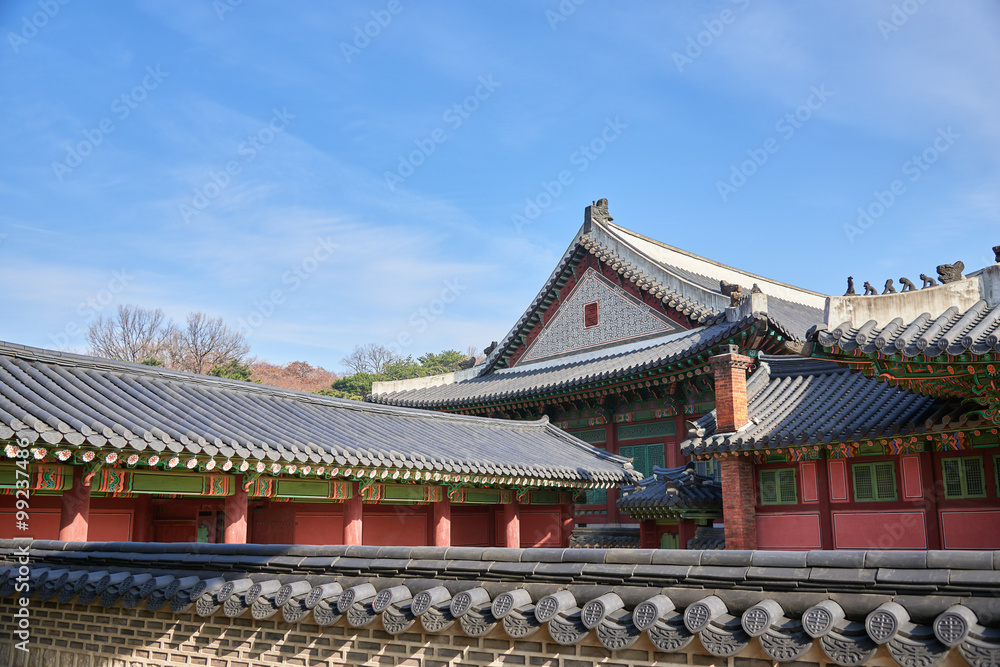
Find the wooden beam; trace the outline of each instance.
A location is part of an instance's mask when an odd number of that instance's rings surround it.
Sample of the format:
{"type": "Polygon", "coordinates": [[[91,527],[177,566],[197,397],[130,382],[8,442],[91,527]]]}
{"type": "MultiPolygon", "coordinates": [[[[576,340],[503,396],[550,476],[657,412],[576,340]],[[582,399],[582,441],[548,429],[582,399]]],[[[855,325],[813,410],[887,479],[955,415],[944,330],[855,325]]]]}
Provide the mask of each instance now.
{"type": "Polygon", "coordinates": [[[90,489],[89,480],[84,480],[85,472],[83,466],[73,466],[73,486],[62,494],[60,521],[59,540],[64,541],[87,541],[88,537],[90,502],[90,489]]]}
{"type": "Polygon", "coordinates": [[[343,539],[343,544],[348,545],[361,545],[363,537],[363,506],[357,483],[352,482],[353,492],[351,497],[344,502],[343,530],[344,534],[343,539]]]}
{"type": "Polygon", "coordinates": [[[224,509],[224,543],[229,544],[246,544],[248,536],[248,494],[244,487],[244,476],[238,476],[235,481],[235,490],[234,494],[225,498],[224,509]]]}

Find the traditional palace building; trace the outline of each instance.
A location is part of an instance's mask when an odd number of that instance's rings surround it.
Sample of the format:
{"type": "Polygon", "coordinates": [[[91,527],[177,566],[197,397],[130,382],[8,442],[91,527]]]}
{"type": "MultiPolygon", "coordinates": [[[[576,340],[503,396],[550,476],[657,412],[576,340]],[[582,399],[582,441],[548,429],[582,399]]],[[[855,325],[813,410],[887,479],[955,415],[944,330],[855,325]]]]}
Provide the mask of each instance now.
{"type": "Polygon", "coordinates": [[[586,209],[584,224],[541,291],[503,340],[489,349],[485,362],[469,370],[438,377],[376,384],[371,401],[471,415],[533,420],[542,416],[598,448],[627,457],[646,478],[624,492],[596,490],[578,496],[574,511],[578,531],[641,521],[641,546],[705,546],[722,543],[718,531],[724,526],[726,547],[741,549],[951,549],[1000,548],[1000,440],[1000,265],[963,275],[962,263],[939,266],[936,279],[923,276],[922,290],[902,279],[900,292],[887,280],[885,295],[854,295],[829,297],[735,269],[649,239],[614,224],[603,199],[586,209]]]}
{"type": "Polygon", "coordinates": [[[571,528],[570,497],[579,490],[604,489],[633,480],[625,460],[595,449],[547,423],[501,421],[382,406],[133,364],[0,343],[0,437],[5,455],[0,472],[0,536],[66,540],[294,544],[525,546],[566,546],[571,528]]]}
{"type": "Polygon", "coordinates": [[[588,209],[584,226],[530,308],[481,365],[456,374],[377,386],[368,404],[0,343],[0,435],[7,459],[0,471],[0,537],[34,535],[34,540],[0,539],[0,667],[242,667],[366,665],[544,665],[567,667],[658,664],[755,666],[1000,667],[1000,359],[1000,263],[965,275],[961,265],[942,265],[923,289],[883,295],[828,297],[771,281],[670,248],[612,224],[604,199],[588,209]],[[627,540],[629,522],[639,522],[642,546],[671,548],[530,548],[627,540]]]}

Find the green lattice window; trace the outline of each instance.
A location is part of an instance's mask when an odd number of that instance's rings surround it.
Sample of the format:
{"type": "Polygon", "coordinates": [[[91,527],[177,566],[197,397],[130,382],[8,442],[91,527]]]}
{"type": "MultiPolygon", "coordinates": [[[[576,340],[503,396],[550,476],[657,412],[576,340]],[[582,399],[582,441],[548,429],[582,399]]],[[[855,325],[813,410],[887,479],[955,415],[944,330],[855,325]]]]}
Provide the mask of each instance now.
{"type": "Polygon", "coordinates": [[[892,461],[853,464],[852,469],[854,492],[854,498],[856,502],[877,502],[894,501],[898,499],[895,465],[892,461]]]}
{"type": "Polygon", "coordinates": [[[760,471],[760,496],[762,505],[785,504],[797,504],[797,493],[796,472],[794,468],[781,468],[779,469],[765,469],[760,471]]]}
{"type": "Polygon", "coordinates": [[[694,461],[694,469],[697,474],[713,478],[716,480],[721,480],[721,470],[718,460],[714,459],[702,460],[698,460],[694,461]]]}
{"type": "Polygon", "coordinates": [[[585,493],[585,499],[583,504],[590,505],[607,505],[607,490],[603,489],[587,489],[585,493]]]}
{"type": "Polygon", "coordinates": [[[994,464],[995,482],[995,492],[1000,496],[1000,454],[993,457],[994,464]]]}
{"type": "Polygon", "coordinates": [[[654,466],[664,467],[665,463],[665,449],[663,443],[653,443],[655,444],[637,445],[625,445],[619,446],[619,455],[626,458],[631,458],[633,468],[645,477],[650,477],[654,466]]]}
{"type": "Polygon", "coordinates": [[[951,499],[970,498],[981,498],[986,496],[986,480],[982,458],[977,456],[947,458],[942,460],[942,474],[945,498],[951,499]]]}
{"type": "MultiPolygon", "coordinates": [[[[587,489],[585,492],[585,498],[582,504],[589,505],[607,505],[607,489],[587,489]]],[[[606,447],[602,446],[596,446],[596,448],[606,452],[606,447]]]]}

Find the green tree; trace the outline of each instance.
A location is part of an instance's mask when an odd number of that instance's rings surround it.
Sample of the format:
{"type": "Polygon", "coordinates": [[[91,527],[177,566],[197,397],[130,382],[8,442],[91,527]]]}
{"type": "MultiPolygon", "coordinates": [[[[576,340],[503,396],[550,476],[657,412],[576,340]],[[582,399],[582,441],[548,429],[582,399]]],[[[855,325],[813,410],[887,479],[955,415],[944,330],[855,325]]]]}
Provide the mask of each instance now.
{"type": "Polygon", "coordinates": [[[428,376],[453,372],[458,370],[461,363],[466,361],[467,356],[455,350],[446,350],[440,353],[428,353],[418,358],[418,360],[428,376]]]}
{"type": "Polygon", "coordinates": [[[362,400],[371,393],[373,383],[381,381],[393,381],[446,373],[458,370],[461,363],[466,361],[467,357],[458,351],[448,350],[438,353],[428,353],[415,360],[410,356],[403,358],[391,356],[387,349],[372,345],[355,347],[355,351],[350,358],[345,358],[344,363],[357,372],[334,381],[330,388],[316,391],[317,394],[355,400],[362,400]],[[384,350],[385,354],[381,354],[375,363],[372,350],[376,352],[384,350]],[[381,368],[377,373],[367,370],[356,370],[360,368],[381,368]],[[361,363],[366,360],[371,363],[361,363]]]}
{"type": "Polygon", "coordinates": [[[221,365],[217,365],[211,368],[208,375],[236,380],[251,382],[251,373],[250,365],[245,363],[241,363],[238,359],[232,358],[225,364],[221,365]]]}
{"type": "Polygon", "coordinates": [[[340,379],[332,383],[330,390],[321,390],[316,393],[321,393],[325,395],[356,400],[363,400],[371,391],[373,383],[382,379],[380,375],[370,373],[360,372],[340,379]]]}
{"type": "Polygon", "coordinates": [[[150,356],[139,362],[142,366],[143,365],[158,367],[164,366],[164,361],[154,356],[150,356]]]}
{"type": "Polygon", "coordinates": [[[412,358],[412,356],[409,356],[404,359],[399,359],[388,364],[381,375],[380,380],[399,380],[425,376],[431,374],[419,363],[412,358]]]}

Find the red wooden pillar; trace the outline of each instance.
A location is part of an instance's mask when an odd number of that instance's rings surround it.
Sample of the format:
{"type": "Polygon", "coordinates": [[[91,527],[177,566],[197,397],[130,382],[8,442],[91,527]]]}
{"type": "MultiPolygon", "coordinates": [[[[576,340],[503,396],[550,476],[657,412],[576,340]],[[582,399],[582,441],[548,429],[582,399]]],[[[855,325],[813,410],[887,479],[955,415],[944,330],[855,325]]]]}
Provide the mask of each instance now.
{"type": "Polygon", "coordinates": [[[655,549],[659,547],[657,532],[657,526],[655,520],[649,519],[640,521],[640,548],[647,549],[655,549]]]}
{"type": "Polygon", "coordinates": [[[572,504],[564,504],[561,509],[562,527],[561,546],[567,549],[570,545],[570,538],[573,531],[575,522],[572,511],[572,504]]]}
{"type": "Polygon", "coordinates": [[[148,495],[140,495],[133,499],[134,507],[133,522],[133,526],[131,534],[131,541],[138,542],[147,542],[152,541],[152,496],[148,495]]]}
{"type": "Polygon", "coordinates": [[[817,475],[817,488],[820,519],[821,543],[823,549],[831,550],[834,548],[833,537],[832,516],[830,504],[830,493],[829,470],[826,459],[815,460],[817,475]]]}
{"type": "Polygon", "coordinates": [[[512,502],[504,505],[505,547],[510,548],[520,548],[520,535],[519,506],[516,500],[512,502]]]}
{"type": "Polygon", "coordinates": [[[90,489],[89,480],[84,481],[84,469],[80,466],[73,466],[73,487],[63,493],[62,498],[60,521],[59,540],[68,541],[87,541],[88,537],[90,502],[90,489]]]}
{"type": "Polygon", "coordinates": [[[224,519],[225,523],[224,534],[224,543],[229,544],[247,544],[248,530],[248,494],[244,487],[244,479],[241,475],[234,479],[236,488],[234,494],[226,497],[224,507],[224,519]]]}
{"type": "Polygon", "coordinates": [[[691,519],[681,519],[678,524],[678,535],[679,549],[688,549],[687,545],[690,540],[694,538],[697,527],[695,520],[691,519]]]}
{"type": "Polygon", "coordinates": [[[363,538],[363,509],[362,498],[359,491],[357,483],[352,483],[352,496],[344,502],[343,531],[343,544],[348,545],[361,545],[363,538]]]}
{"type": "Polygon", "coordinates": [[[938,499],[943,496],[943,482],[939,478],[939,473],[941,466],[937,453],[932,451],[920,454],[920,467],[922,491],[922,499],[913,504],[925,511],[926,541],[928,549],[937,550],[945,548],[943,536],[940,524],[940,515],[938,509],[938,499]]]}
{"type": "Polygon", "coordinates": [[[433,503],[433,519],[434,539],[433,546],[442,547],[451,547],[451,511],[449,499],[445,498],[444,500],[433,503]]]}

